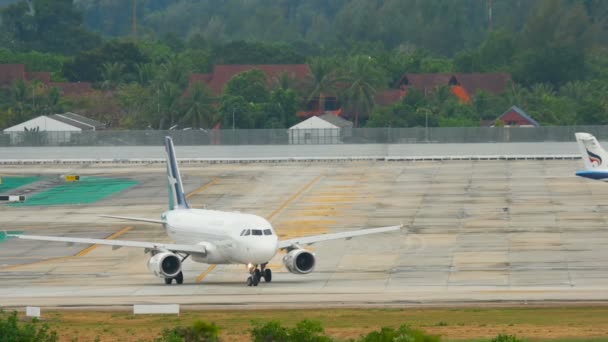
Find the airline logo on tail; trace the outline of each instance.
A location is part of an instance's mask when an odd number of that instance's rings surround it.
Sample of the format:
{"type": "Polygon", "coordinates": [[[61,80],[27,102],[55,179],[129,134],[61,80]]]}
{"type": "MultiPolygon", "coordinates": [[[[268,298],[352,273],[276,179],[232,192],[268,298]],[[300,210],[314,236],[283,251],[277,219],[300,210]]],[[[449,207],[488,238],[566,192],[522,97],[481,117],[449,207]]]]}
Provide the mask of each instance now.
{"type": "Polygon", "coordinates": [[[602,163],[602,158],[598,155],[591,152],[587,149],[586,150],[588,157],[593,167],[597,167],[601,165],[602,163]]]}

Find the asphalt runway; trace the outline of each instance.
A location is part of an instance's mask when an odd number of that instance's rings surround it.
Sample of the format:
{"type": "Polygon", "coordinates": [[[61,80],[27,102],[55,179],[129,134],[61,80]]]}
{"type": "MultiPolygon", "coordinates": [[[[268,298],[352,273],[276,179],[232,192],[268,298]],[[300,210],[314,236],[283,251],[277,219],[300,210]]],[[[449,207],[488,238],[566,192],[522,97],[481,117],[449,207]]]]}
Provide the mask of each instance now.
{"type": "MultiPolygon", "coordinates": [[[[270,262],[274,282],[249,288],[245,284],[247,274],[244,266],[195,264],[189,260],[184,263],[185,284],[167,286],[146,269],[147,257],[141,249],[135,249],[9,240],[0,243],[0,306],[108,306],[141,303],[174,303],[212,307],[248,307],[396,305],[451,305],[456,303],[608,301],[608,184],[573,176],[581,162],[572,160],[522,161],[493,161],[375,162],[369,161],[260,164],[182,164],[185,185],[191,206],[248,212],[267,217],[282,238],[404,223],[405,231],[312,245],[317,257],[316,271],[308,275],[292,275],[282,266],[280,253],[270,262]]],[[[153,241],[167,241],[161,226],[99,218],[98,214],[122,215],[157,218],[167,206],[164,165],[88,165],[1,166],[0,174],[54,175],[73,174],[131,178],[141,182],[128,190],[94,204],[19,208],[0,205],[0,229],[36,234],[81,236],[153,241]]]]}

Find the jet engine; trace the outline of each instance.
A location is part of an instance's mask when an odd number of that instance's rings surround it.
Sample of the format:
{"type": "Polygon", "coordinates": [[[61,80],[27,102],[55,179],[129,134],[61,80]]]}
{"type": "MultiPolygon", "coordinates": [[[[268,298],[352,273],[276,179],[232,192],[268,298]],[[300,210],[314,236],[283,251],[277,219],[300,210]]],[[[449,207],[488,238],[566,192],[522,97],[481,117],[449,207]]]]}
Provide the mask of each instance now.
{"type": "Polygon", "coordinates": [[[181,261],[178,255],[168,252],[163,252],[153,255],[149,260],[147,265],[149,270],[153,273],[158,277],[163,278],[172,278],[178,275],[181,270],[181,261]]]}
{"type": "Polygon", "coordinates": [[[313,271],[315,264],[315,256],[311,253],[306,250],[302,249],[296,249],[286,254],[283,258],[283,262],[285,266],[291,273],[298,274],[307,274],[313,271]]]}

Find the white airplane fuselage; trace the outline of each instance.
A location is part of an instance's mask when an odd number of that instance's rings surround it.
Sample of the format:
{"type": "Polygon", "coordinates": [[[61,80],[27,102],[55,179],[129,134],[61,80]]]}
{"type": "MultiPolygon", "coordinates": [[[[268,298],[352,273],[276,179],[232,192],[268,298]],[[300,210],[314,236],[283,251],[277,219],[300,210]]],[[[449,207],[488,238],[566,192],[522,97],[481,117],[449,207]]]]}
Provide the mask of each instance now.
{"type": "Polygon", "coordinates": [[[191,259],[196,262],[212,264],[251,264],[255,265],[267,263],[276,253],[278,249],[278,238],[270,223],[265,219],[256,215],[200,209],[179,209],[164,212],[162,216],[167,234],[178,244],[193,244],[205,246],[207,254],[192,254],[191,259]]]}

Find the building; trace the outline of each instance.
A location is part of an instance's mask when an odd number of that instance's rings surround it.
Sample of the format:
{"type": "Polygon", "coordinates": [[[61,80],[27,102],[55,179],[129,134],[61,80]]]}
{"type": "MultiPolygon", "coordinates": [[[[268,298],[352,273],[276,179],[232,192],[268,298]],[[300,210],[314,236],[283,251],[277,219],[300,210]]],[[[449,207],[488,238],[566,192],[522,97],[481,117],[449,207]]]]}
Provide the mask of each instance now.
{"type": "Polygon", "coordinates": [[[36,81],[40,82],[50,88],[58,88],[63,96],[69,97],[72,96],[81,96],[93,91],[91,84],[87,82],[52,82],[50,72],[28,72],[24,64],[0,64],[0,86],[7,87],[17,81],[31,82],[36,81]]]}
{"type": "Polygon", "coordinates": [[[319,116],[313,116],[289,128],[289,144],[338,144],[343,142],[343,138],[351,136],[352,134],[353,123],[338,116],[330,113],[319,116]]]}
{"type": "Polygon", "coordinates": [[[99,122],[82,116],[75,113],[68,112],[61,114],[55,114],[47,116],[43,115],[5,129],[2,132],[9,135],[11,145],[28,144],[28,140],[35,140],[35,144],[41,144],[45,142],[56,144],[64,144],[70,142],[73,133],[85,131],[92,131],[105,129],[105,124],[99,122]]]}
{"type": "Polygon", "coordinates": [[[398,88],[406,91],[412,88],[419,90],[426,95],[434,91],[437,87],[446,86],[451,87],[453,94],[459,98],[462,102],[469,103],[471,98],[480,90],[486,91],[495,94],[500,94],[504,92],[511,81],[511,76],[507,73],[433,73],[426,74],[406,73],[400,79],[397,84],[398,88]]]}
{"type": "MultiPolygon", "coordinates": [[[[262,71],[265,75],[269,86],[277,84],[284,75],[294,81],[296,87],[303,86],[310,77],[311,73],[310,67],[306,64],[260,64],[256,65],[218,65],[214,66],[213,72],[209,74],[190,74],[189,89],[196,83],[201,83],[207,85],[215,96],[221,95],[225,87],[232,78],[241,73],[256,69],[262,71]]],[[[341,106],[335,94],[328,94],[322,98],[316,97],[307,102],[305,109],[296,114],[301,118],[306,118],[321,115],[326,112],[330,112],[337,115],[341,115],[341,106]]]]}
{"type": "Polygon", "coordinates": [[[262,71],[265,75],[269,86],[277,82],[284,73],[290,78],[296,80],[303,80],[309,77],[311,70],[307,64],[266,64],[262,65],[215,65],[212,74],[190,74],[189,87],[197,83],[202,83],[207,85],[215,95],[220,95],[230,80],[235,76],[241,73],[256,69],[262,71]]]}
{"type": "Polygon", "coordinates": [[[500,122],[507,127],[511,126],[528,127],[540,127],[540,124],[526,113],[525,111],[520,108],[516,106],[512,106],[511,108],[506,111],[493,121],[485,126],[496,126],[496,122],[500,122]]]}
{"type": "MultiPolygon", "coordinates": [[[[446,86],[451,88],[453,94],[464,103],[469,103],[474,95],[480,90],[496,94],[504,92],[511,81],[511,76],[507,73],[432,73],[425,74],[407,73],[401,76],[394,89],[379,90],[373,98],[378,106],[388,106],[403,99],[411,88],[416,88],[426,95],[431,93],[441,86],[446,86]]],[[[198,82],[207,85],[216,96],[221,95],[225,87],[232,78],[240,73],[256,69],[261,70],[266,76],[269,87],[277,83],[284,74],[293,80],[296,87],[304,86],[311,77],[311,71],[309,66],[305,64],[275,64],[271,65],[216,65],[210,74],[191,74],[189,88],[198,82]]],[[[328,93],[321,97],[315,97],[308,100],[303,109],[297,113],[298,117],[304,119],[329,113],[349,119],[349,113],[344,111],[337,94],[328,93]]],[[[339,89],[343,89],[348,85],[343,83],[335,85],[339,89]]]]}

